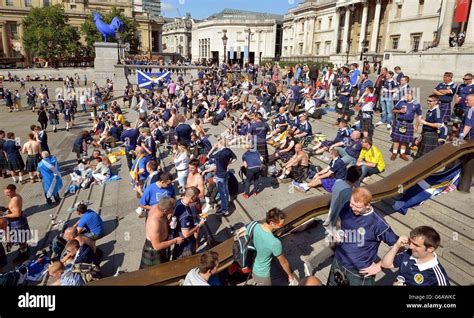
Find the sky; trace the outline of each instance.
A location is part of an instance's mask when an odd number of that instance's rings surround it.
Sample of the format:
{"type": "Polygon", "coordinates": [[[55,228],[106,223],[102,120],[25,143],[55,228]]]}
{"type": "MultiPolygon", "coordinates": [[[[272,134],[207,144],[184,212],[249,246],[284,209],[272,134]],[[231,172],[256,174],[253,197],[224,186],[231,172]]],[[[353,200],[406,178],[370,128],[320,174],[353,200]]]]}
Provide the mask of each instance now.
{"type": "Polygon", "coordinates": [[[193,18],[200,19],[204,19],[214,13],[217,13],[226,8],[232,9],[279,14],[283,15],[291,8],[296,7],[301,0],[161,0],[162,14],[166,17],[170,17],[185,16],[187,12],[190,12],[193,18]]]}

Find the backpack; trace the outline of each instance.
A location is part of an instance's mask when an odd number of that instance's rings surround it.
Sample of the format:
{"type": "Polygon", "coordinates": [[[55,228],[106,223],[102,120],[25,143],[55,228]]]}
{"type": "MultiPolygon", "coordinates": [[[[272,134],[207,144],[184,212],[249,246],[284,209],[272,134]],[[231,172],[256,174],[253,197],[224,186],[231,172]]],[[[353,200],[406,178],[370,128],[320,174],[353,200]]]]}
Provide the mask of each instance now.
{"type": "Polygon", "coordinates": [[[219,121],[217,117],[216,116],[212,117],[211,122],[210,121],[211,125],[216,126],[220,125],[219,124],[219,121]]]}
{"type": "Polygon", "coordinates": [[[100,269],[96,264],[90,263],[76,263],[78,264],[74,264],[73,268],[71,270],[72,273],[77,273],[81,275],[81,277],[85,283],[88,283],[99,279],[100,277],[100,269]]]}
{"type": "Polygon", "coordinates": [[[233,251],[233,259],[236,264],[239,265],[243,273],[250,273],[256,254],[256,250],[253,244],[253,232],[255,227],[258,223],[257,221],[253,221],[247,225],[249,235],[246,234],[246,230],[242,235],[237,234],[234,236],[233,251]]]}
{"type": "Polygon", "coordinates": [[[239,183],[237,179],[233,173],[229,172],[228,173],[228,184],[229,194],[232,196],[237,196],[239,192],[239,183]]]}

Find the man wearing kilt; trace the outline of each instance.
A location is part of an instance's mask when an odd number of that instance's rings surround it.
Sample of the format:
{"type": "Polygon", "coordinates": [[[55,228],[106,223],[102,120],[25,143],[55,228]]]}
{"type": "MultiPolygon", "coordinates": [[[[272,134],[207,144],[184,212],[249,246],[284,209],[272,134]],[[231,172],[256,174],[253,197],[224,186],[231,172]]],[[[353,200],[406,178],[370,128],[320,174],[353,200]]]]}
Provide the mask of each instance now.
{"type": "Polygon", "coordinates": [[[347,75],[343,77],[343,82],[339,90],[338,98],[336,106],[336,111],[338,119],[343,118],[345,119],[350,117],[349,114],[349,110],[350,96],[352,89],[352,87],[349,81],[350,77],[347,75]]]}
{"type": "Polygon", "coordinates": [[[16,178],[18,170],[19,172],[19,181],[22,182],[23,180],[24,162],[20,154],[19,150],[22,147],[16,143],[15,138],[15,134],[12,132],[7,132],[7,139],[3,145],[3,150],[8,161],[7,164],[7,170],[11,171],[14,182],[18,184],[18,180],[16,178]]]}
{"type": "Polygon", "coordinates": [[[367,86],[364,91],[358,102],[361,106],[360,119],[360,124],[361,128],[360,130],[364,137],[372,137],[374,129],[373,120],[374,110],[373,112],[375,106],[376,98],[374,94],[374,88],[370,86],[367,86]]]}
{"type": "Polygon", "coordinates": [[[3,147],[5,140],[4,141],[5,133],[3,130],[0,130],[0,176],[4,175],[3,176],[3,178],[7,178],[7,167],[8,169],[7,162],[6,155],[5,155],[3,147]]]}
{"type": "Polygon", "coordinates": [[[453,73],[449,72],[445,72],[443,78],[443,82],[438,84],[434,89],[433,94],[437,95],[439,99],[439,108],[443,117],[442,118],[442,123],[449,123],[451,116],[451,103],[457,88],[456,84],[452,81],[453,73]]]}
{"type": "Polygon", "coordinates": [[[390,160],[395,160],[397,156],[400,146],[400,156],[403,160],[408,161],[408,157],[406,155],[406,147],[413,142],[414,130],[413,122],[416,114],[417,124],[417,128],[422,120],[422,112],[421,105],[417,102],[413,100],[412,91],[408,89],[405,93],[404,98],[399,101],[393,109],[393,113],[396,114],[396,119],[394,122],[394,126],[392,130],[391,136],[393,144],[392,147],[392,153],[390,160]]]}
{"type": "MultiPolygon", "coordinates": [[[[41,148],[40,144],[36,139],[34,133],[30,132],[29,135],[29,141],[24,144],[22,151],[24,154],[28,154],[26,163],[26,167],[25,171],[29,173],[30,177],[30,182],[33,183],[36,181],[34,175],[36,171],[38,171],[38,164],[42,159],[40,152],[41,152],[41,148]]],[[[41,178],[39,171],[38,173],[38,178],[41,178]]]]}
{"type": "Polygon", "coordinates": [[[438,130],[443,124],[443,116],[438,104],[438,96],[433,94],[428,97],[427,101],[430,108],[426,114],[426,118],[420,122],[423,126],[422,131],[422,136],[421,143],[417,152],[415,159],[417,159],[438,147],[438,130]]]}
{"type": "Polygon", "coordinates": [[[57,133],[57,127],[56,127],[59,123],[59,112],[57,108],[56,110],[56,106],[57,105],[53,104],[51,109],[49,109],[48,114],[49,112],[49,117],[50,123],[53,127],[53,132],[57,133]]]}

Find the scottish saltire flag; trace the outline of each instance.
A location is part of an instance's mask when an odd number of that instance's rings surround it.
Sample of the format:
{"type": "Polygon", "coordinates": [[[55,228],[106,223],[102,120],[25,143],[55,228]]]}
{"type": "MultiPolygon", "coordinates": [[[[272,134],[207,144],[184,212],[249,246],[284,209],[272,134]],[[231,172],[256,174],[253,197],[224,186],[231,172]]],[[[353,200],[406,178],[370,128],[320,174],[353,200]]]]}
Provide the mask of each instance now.
{"type": "Polygon", "coordinates": [[[459,182],[461,171],[461,165],[459,164],[452,168],[442,172],[435,174],[420,182],[406,191],[402,198],[394,203],[393,209],[403,214],[406,214],[409,208],[420,205],[425,201],[435,196],[445,193],[451,192],[455,190],[459,182]]]}
{"type": "Polygon", "coordinates": [[[55,194],[59,192],[63,185],[60,172],[58,163],[56,157],[50,156],[43,159],[38,165],[38,169],[42,176],[42,182],[43,188],[47,198],[52,198],[55,194]]]}
{"type": "Polygon", "coordinates": [[[169,81],[171,77],[171,72],[169,71],[161,73],[151,73],[139,71],[137,71],[137,81],[140,88],[148,89],[152,89],[157,86],[158,81],[160,80],[163,82],[169,82],[169,81]]]}

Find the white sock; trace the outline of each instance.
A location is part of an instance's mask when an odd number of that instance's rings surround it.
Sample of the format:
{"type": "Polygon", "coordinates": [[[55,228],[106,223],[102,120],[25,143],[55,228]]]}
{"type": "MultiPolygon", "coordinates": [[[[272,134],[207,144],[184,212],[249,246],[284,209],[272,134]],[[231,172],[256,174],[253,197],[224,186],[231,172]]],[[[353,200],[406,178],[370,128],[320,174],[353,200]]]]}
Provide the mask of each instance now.
{"type": "Polygon", "coordinates": [[[391,151],[394,153],[392,154],[397,154],[398,153],[398,149],[396,150],[391,151]]]}
{"type": "Polygon", "coordinates": [[[405,153],[405,149],[401,149],[400,152],[400,154],[404,154],[405,153]]]}
{"type": "Polygon", "coordinates": [[[13,181],[16,182],[17,181],[16,176],[12,176],[13,181]]]}
{"type": "Polygon", "coordinates": [[[22,182],[23,180],[23,176],[20,175],[19,177],[19,181],[22,182]]]}

